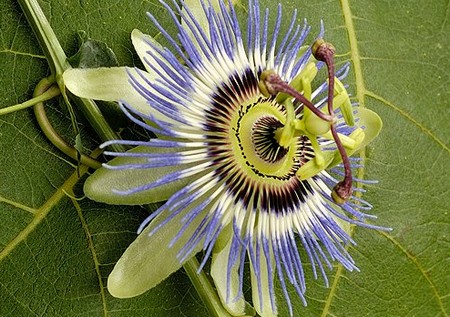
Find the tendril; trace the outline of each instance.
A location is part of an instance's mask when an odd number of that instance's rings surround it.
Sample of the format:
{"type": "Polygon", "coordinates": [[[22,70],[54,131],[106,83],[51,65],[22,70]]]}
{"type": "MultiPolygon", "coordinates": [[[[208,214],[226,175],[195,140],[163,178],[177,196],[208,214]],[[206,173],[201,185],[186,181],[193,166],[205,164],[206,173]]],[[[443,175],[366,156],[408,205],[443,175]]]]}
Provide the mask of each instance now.
{"type": "MultiPolygon", "coordinates": [[[[35,104],[33,108],[38,123],[45,136],[46,136],[51,143],[68,156],[76,160],[85,165],[95,169],[101,167],[101,163],[95,159],[87,155],[80,153],[77,149],[66,142],[58,133],[53,127],[47,117],[44,106],[44,103],[41,101],[35,104]]],[[[43,78],[37,85],[34,91],[33,97],[37,97],[43,94],[50,89],[58,88],[53,79],[54,78],[50,77],[48,78],[43,78]]]]}

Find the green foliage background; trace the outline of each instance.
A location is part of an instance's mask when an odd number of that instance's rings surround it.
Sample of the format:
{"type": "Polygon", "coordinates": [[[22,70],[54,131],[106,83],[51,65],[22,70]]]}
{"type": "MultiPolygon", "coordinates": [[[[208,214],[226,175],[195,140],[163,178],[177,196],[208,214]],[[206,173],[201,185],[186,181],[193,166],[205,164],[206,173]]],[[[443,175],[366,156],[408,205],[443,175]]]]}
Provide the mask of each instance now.
{"type": "MultiPolygon", "coordinates": [[[[351,61],[350,90],[361,105],[377,111],[383,119],[385,126],[380,136],[363,154],[367,159],[366,177],[381,181],[378,185],[369,187],[365,198],[373,203],[378,224],[393,227],[394,231],[387,233],[355,228],[352,233],[358,245],[349,249],[362,272],[347,272],[337,265],[329,275],[331,287],[325,288],[322,281],[308,280],[308,307],[304,308],[299,300],[295,301],[295,316],[450,316],[450,126],[450,3],[443,0],[425,1],[351,0],[303,1],[284,0],[283,9],[286,14],[298,7],[300,21],[306,17],[316,33],[323,18],[327,30],[326,39],[334,43],[339,54],[339,62],[351,61]]],[[[111,297],[105,288],[107,275],[127,245],[134,239],[136,227],[148,212],[138,207],[105,206],[83,198],[75,164],[50,145],[38,128],[31,109],[0,116],[0,316],[208,316],[185,274],[181,271],[147,293],[134,299],[120,300],[111,297]]],[[[153,35],[156,31],[144,14],[148,10],[168,22],[159,3],[142,0],[116,1],[83,0],[77,1],[46,0],[40,2],[68,56],[77,52],[76,31],[85,30],[90,37],[106,42],[115,52],[121,65],[140,65],[129,40],[131,29],[136,28],[153,35]]],[[[17,3],[11,0],[0,0],[0,108],[28,100],[36,83],[49,72],[46,60],[17,3]]],[[[75,141],[67,111],[56,101],[47,104],[47,111],[56,129],[69,140],[75,141]]],[[[80,118],[84,147],[93,149],[99,142],[87,123],[80,118]]],[[[263,6],[275,8],[275,1],[262,1],[263,6]]],[[[244,13],[246,3],[238,6],[244,13]]],[[[80,171],[82,181],[87,170],[80,171]]],[[[288,316],[283,307],[280,316],[288,316]]]]}

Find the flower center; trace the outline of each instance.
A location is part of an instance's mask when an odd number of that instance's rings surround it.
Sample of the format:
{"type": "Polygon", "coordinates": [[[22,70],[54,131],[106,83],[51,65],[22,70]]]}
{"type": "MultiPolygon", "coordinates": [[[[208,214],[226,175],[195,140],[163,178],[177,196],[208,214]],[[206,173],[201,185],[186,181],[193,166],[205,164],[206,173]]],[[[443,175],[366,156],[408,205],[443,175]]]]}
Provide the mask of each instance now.
{"type": "Polygon", "coordinates": [[[279,144],[277,134],[284,125],[286,118],[286,112],[284,106],[278,104],[274,98],[268,98],[257,95],[242,103],[232,117],[229,135],[231,142],[233,155],[242,169],[247,172],[245,173],[256,181],[262,178],[276,180],[286,180],[294,176],[296,172],[305,161],[309,160],[311,155],[306,155],[309,149],[309,140],[305,137],[294,137],[289,147],[284,147],[279,144]]]}
{"type": "Polygon", "coordinates": [[[288,152],[288,148],[283,147],[279,145],[278,141],[275,136],[276,129],[283,127],[283,124],[276,118],[272,116],[266,116],[262,117],[253,124],[252,131],[252,140],[255,150],[259,157],[267,162],[272,163],[276,162],[283,158],[288,152]]]}
{"type": "Polygon", "coordinates": [[[315,157],[315,153],[310,139],[305,135],[292,133],[292,127],[286,127],[296,116],[294,106],[290,109],[277,101],[276,96],[263,96],[258,87],[258,79],[252,71],[249,69],[243,72],[230,75],[228,79],[221,84],[211,96],[211,108],[205,112],[206,122],[204,129],[208,141],[208,153],[214,167],[215,179],[226,187],[230,195],[243,204],[244,208],[251,206],[265,212],[272,212],[276,211],[285,212],[296,209],[305,200],[305,196],[311,192],[311,187],[308,180],[300,180],[297,175],[298,169],[315,157]]]}

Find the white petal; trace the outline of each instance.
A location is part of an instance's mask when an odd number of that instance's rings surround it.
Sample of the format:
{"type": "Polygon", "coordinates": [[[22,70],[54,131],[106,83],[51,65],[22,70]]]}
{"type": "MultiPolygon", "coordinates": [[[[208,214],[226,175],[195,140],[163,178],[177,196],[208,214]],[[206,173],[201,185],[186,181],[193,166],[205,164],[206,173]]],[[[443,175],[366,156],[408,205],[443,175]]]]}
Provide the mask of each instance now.
{"type": "MultiPolygon", "coordinates": [[[[193,16],[197,21],[204,31],[209,35],[209,26],[210,22],[206,16],[203,7],[201,3],[202,0],[184,0],[184,6],[188,8],[191,12],[193,16]]],[[[212,5],[212,6],[217,13],[221,11],[219,3],[219,0],[211,0],[206,2],[206,6],[212,5]]],[[[186,29],[187,27],[186,23],[183,18],[182,24],[186,29]]],[[[236,0],[230,0],[234,6],[238,1],[236,0]]],[[[228,2],[227,0],[225,5],[228,9],[228,2]]],[[[184,12],[184,7],[183,10],[184,12]]]]}
{"type": "MultiPolygon", "coordinates": [[[[194,17],[205,32],[209,35],[209,22],[203,9],[203,7],[200,1],[201,0],[185,0],[184,2],[184,6],[188,7],[189,11],[190,10],[194,17]]],[[[218,0],[212,0],[210,3],[212,4],[216,11],[220,10],[220,7],[218,3],[218,0]]],[[[187,26],[185,21],[183,18],[182,22],[182,26],[183,25],[186,30],[187,26]]],[[[183,11],[185,10],[183,7],[183,11]]],[[[196,41],[195,38],[194,41],[196,41]]]]}
{"type": "MultiPolygon", "coordinates": [[[[152,108],[148,105],[146,100],[133,88],[129,81],[128,71],[137,78],[140,78],[135,68],[121,67],[113,67],[109,68],[103,67],[102,68],[84,69],[70,69],[64,72],[63,77],[66,88],[71,92],[79,97],[98,100],[111,101],[124,101],[142,113],[148,114],[152,108]]],[[[147,72],[145,74],[150,81],[151,79],[147,72]]]]}
{"type": "MultiPolygon", "coordinates": [[[[147,72],[139,72],[145,77],[146,81],[139,76],[132,74],[135,81],[142,85],[144,90],[146,89],[150,91],[154,91],[154,88],[150,87],[147,82],[151,82],[156,83],[159,77],[163,82],[166,81],[171,82],[170,78],[171,78],[170,72],[168,73],[166,69],[170,69],[171,73],[182,75],[167,60],[167,58],[161,55],[158,50],[163,50],[164,48],[151,36],[143,33],[137,29],[132,30],[131,38],[133,45],[147,72]]],[[[179,124],[178,122],[170,118],[169,118],[157,111],[151,111],[151,113],[156,119],[171,123],[179,124]]],[[[148,114],[151,109],[151,104],[144,109],[140,109],[139,106],[132,103],[128,104],[143,114],[148,114]]],[[[167,99],[159,93],[155,93],[164,99],[167,99]]],[[[169,100],[169,103],[176,104],[174,101],[169,100]]]]}

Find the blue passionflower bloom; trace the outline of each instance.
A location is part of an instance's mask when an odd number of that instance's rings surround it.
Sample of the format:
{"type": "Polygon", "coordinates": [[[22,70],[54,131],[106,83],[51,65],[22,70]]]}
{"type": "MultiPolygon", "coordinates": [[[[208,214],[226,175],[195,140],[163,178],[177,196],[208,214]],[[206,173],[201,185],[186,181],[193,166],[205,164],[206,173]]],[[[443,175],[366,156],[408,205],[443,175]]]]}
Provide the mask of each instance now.
{"type": "MultiPolygon", "coordinates": [[[[136,147],[126,153],[104,152],[116,157],[89,178],[84,190],[91,199],[112,204],[142,204],[167,200],[144,221],[139,229],[140,235],[124,254],[109,277],[108,288],[115,297],[137,296],[157,284],[199,252],[204,252],[201,270],[212,254],[211,273],[224,306],[234,315],[244,314],[245,306],[242,289],[245,263],[249,261],[254,307],[261,316],[277,315],[274,285],[278,281],[292,316],[291,300],[287,288],[290,284],[306,305],[304,264],[309,262],[315,278],[320,274],[328,285],[325,269],[337,261],[350,271],[358,269],[345,246],[354,243],[348,231],[349,224],[381,229],[366,222],[371,205],[360,198],[363,190],[355,185],[364,181],[352,178],[351,169],[362,168],[360,159],[347,157],[369,143],[379,132],[382,123],[375,113],[352,104],[343,81],[350,67],[346,64],[336,72],[333,84],[315,79],[319,70],[334,66],[314,57],[317,50],[306,43],[311,27],[306,23],[297,25],[297,11],[293,12],[288,30],[281,33],[282,6],[274,13],[261,10],[257,1],[249,0],[247,27],[241,28],[233,7],[220,0],[214,5],[203,1],[194,5],[162,2],[179,33],[171,36],[150,13],[149,16],[172,48],[162,47],[155,39],[136,30],[132,35],[133,43],[145,67],[145,71],[135,68],[105,68],[89,70],[69,70],[64,76],[68,89],[83,97],[119,101],[124,112],[132,121],[159,137],[146,140],[112,140],[102,145],[121,144],[136,147]],[[347,182],[347,196],[337,198],[334,191],[342,175],[347,182]],[[275,13],[274,27],[268,22],[275,13]]],[[[323,26],[316,39],[323,38],[323,26]]]]}

